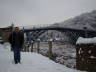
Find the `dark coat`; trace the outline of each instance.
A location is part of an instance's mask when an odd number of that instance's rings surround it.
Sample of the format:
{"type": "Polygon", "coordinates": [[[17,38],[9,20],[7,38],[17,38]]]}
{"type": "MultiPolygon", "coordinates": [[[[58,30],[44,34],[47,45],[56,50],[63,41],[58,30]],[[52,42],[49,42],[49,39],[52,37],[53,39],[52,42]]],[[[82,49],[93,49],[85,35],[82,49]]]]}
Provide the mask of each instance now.
{"type": "Polygon", "coordinates": [[[19,33],[14,32],[13,31],[10,35],[8,40],[12,47],[17,46],[17,47],[21,47],[22,48],[24,41],[24,36],[22,32],[17,32],[19,33]]]}

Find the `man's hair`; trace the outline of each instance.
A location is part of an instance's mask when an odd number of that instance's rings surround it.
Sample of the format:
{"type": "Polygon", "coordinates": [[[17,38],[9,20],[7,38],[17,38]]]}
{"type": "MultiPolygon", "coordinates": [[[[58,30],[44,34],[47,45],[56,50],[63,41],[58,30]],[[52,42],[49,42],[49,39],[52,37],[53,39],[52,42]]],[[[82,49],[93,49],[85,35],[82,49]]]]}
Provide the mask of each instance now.
{"type": "Polygon", "coordinates": [[[18,28],[20,27],[15,27],[15,29],[18,28]]]}

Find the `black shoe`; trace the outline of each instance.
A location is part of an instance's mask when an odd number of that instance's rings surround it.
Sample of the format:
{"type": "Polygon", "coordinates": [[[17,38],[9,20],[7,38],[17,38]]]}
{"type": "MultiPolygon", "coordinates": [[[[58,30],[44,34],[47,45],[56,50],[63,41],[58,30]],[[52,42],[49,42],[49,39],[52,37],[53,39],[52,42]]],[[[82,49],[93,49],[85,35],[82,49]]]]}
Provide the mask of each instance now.
{"type": "Polygon", "coordinates": [[[15,64],[18,64],[18,61],[15,61],[15,64]]]}
{"type": "Polygon", "coordinates": [[[18,62],[15,62],[15,64],[18,64],[18,62]]]}
{"type": "Polygon", "coordinates": [[[21,64],[21,61],[18,61],[19,64],[21,64]]]}
{"type": "Polygon", "coordinates": [[[19,64],[21,64],[21,61],[18,61],[19,64]]]}

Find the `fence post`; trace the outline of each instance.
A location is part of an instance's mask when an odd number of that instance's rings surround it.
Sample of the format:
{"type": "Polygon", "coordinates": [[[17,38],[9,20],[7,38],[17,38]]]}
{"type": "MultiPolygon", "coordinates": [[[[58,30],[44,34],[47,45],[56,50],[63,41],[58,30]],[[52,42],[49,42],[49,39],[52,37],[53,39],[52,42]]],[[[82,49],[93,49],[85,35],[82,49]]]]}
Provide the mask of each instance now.
{"type": "Polygon", "coordinates": [[[51,60],[52,58],[52,39],[51,39],[48,41],[49,47],[48,55],[51,60]]]}
{"type": "Polygon", "coordinates": [[[23,53],[24,51],[25,45],[23,43],[23,46],[21,50],[23,53]]]}
{"type": "Polygon", "coordinates": [[[33,44],[34,44],[32,40],[31,45],[31,52],[33,52],[33,44]]]}
{"type": "Polygon", "coordinates": [[[40,39],[38,39],[37,42],[37,53],[39,53],[40,47],[40,39]]]}
{"type": "Polygon", "coordinates": [[[29,44],[27,47],[27,52],[29,52],[29,44]]]}
{"type": "Polygon", "coordinates": [[[23,51],[26,52],[26,42],[24,40],[23,51]]]}
{"type": "Polygon", "coordinates": [[[27,52],[27,47],[25,45],[25,52],[27,52]]]}

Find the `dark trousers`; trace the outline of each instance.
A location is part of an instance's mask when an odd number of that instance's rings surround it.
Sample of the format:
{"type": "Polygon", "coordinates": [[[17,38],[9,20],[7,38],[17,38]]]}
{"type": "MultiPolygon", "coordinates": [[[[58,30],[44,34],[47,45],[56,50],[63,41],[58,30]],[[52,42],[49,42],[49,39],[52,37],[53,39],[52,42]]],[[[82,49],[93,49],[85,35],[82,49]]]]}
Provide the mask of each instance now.
{"type": "Polygon", "coordinates": [[[13,46],[14,58],[14,62],[16,63],[20,63],[21,58],[21,54],[20,51],[21,51],[20,47],[16,46],[14,48],[13,46]]]}

